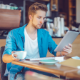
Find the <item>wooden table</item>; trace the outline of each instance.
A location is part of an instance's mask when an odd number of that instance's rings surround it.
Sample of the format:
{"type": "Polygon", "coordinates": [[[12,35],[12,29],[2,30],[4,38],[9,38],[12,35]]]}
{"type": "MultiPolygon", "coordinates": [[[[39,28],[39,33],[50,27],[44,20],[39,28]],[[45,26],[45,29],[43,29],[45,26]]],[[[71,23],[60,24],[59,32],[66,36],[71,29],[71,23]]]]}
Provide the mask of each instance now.
{"type": "Polygon", "coordinates": [[[76,68],[70,67],[69,66],[64,66],[64,65],[58,64],[59,66],[56,66],[55,64],[54,65],[44,65],[44,64],[40,64],[40,63],[29,63],[29,62],[24,63],[19,61],[12,61],[12,63],[17,65],[24,66],[24,67],[28,67],[28,68],[35,69],[35,70],[43,71],[43,72],[47,72],[52,74],[56,74],[56,75],[64,76],[64,77],[68,77],[68,78],[75,79],[75,80],[78,80],[79,79],[80,80],[80,72],[79,69],[76,68]],[[61,66],[59,67],[59,66],[61,66]]]}

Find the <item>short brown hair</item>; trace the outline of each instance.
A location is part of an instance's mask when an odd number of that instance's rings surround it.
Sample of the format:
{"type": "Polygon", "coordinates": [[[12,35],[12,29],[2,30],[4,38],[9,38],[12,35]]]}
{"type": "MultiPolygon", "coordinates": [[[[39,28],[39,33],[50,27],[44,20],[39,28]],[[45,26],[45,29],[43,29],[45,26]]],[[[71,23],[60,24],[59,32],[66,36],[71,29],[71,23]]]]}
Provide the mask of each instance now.
{"type": "Polygon", "coordinates": [[[42,10],[46,12],[47,12],[47,6],[46,5],[41,3],[36,2],[30,6],[28,12],[28,16],[31,15],[35,14],[37,10],[42,10]]]}

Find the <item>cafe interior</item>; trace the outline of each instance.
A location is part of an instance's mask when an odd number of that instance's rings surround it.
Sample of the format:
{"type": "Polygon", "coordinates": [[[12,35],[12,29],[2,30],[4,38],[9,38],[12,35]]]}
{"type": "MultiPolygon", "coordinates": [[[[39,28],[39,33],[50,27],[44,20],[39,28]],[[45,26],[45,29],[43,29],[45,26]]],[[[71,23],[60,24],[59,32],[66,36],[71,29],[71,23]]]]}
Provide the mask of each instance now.
{"type": "MultiPolygon", "coordinates": [[[[79,33],[76,37],[72,43],[72,51],[69,55],[65,56],[61,56],[61,57],[57,55],[58,56],[54,59],[60,60],[58,62],[54,61],[56,63],[52,64],[47,64],[42,62],[37,63],[31,62],[30,63],[28,62],[24,63],[13,61],[12,64],[16,64],[22,66],[31,68],[36,70],[43,71],[47,73],[50,73],[51,75],[44,75],[34,72],[30,71],[26,72],[25,80],[80,80],[80,0],[0,0],[0,58],[1,56],[0,63],[0,80],[8,80],[8,77],[4,76],[4,75],[6,68],[6,62],[5,64],[2,60],[2,56],[6,43],[6,39],[9,32],[10,31],[16,28],[22,27],[24,25],[28,23],[28,10],[29,6],[36,2],[38,2],[46,5],[47,7],[46,19],[45,19],[44,23],[41,28],[47,30],[52,38],[55,42],[55,43],[59,44],[64,37],[67,33],[68,31],[72,31],[78,33],[79,33]],[[53,74],[55,74],[57,77],[50,76],[53,74]]],[[[47,57],[51,59],[51,58],[55,56],[53,55],[48,51],[47,53],[47,57]]],[[[65,39],[68,40],[68,39],[69,38],[65,39]]]]}

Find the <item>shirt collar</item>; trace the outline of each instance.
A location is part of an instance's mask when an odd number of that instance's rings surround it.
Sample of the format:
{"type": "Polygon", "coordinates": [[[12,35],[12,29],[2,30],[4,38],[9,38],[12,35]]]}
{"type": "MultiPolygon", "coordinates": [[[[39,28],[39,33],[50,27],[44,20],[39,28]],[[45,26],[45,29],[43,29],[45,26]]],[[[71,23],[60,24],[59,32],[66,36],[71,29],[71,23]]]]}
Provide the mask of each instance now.
{"type": "Polygon", "coordinates": [[[26,23],[25,25],[21,27],[18,33],[23,37],[24,37],[24,30],[27,25],[26,23]]]}

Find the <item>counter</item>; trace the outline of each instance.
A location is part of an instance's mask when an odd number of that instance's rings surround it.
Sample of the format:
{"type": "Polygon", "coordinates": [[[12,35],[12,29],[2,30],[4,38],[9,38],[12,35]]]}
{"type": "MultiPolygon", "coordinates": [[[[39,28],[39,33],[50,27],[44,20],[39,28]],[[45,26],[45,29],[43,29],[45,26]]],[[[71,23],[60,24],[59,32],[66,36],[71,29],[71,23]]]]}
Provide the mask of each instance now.
{"type": "Polygon", "coordinates": [[[6,39],[6,37],[0,37],[0,39],[6,39]]]}

